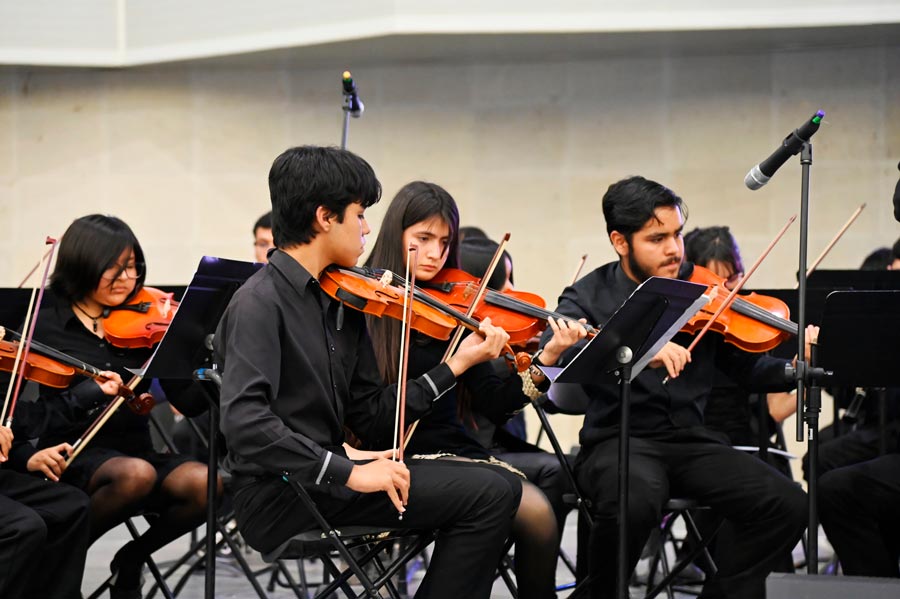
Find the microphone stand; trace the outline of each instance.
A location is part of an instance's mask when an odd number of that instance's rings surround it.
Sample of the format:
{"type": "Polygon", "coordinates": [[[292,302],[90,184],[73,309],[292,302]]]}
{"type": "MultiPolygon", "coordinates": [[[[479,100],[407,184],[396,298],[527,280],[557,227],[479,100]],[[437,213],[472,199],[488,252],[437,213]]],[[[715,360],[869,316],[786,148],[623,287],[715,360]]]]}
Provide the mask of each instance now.
{"type": "Polygon", "coordinates": [[[816,367],[816,359],[817,349],[814,343],[811,349],[811,360],[807,364],[805,354],[806,330],[807,260],[809,212],[809,191],[810,169],[812,162],[812,144],[806,140],[801,147],[801,196],[798,286],[798,357],[793,374],[796,380],[797,392],[797,441],[802,442],[804,438],[804,423],[806,428],[807,453],[809,457],[807,474],[809,511],[807,551],[807,574],[818,574],[818,526],[817,503],[818,434],[819,416],[821,409],[821,393],[820,380],[827,374],[820,368],[816,367]]]}
{"type": "Polygon", "coordinates": [[[360,118],[363,108],[349,71],[343,73],[343,83],[342,87],[343,99],[343,104],[342,109],[344,113],[343,126],[341,140],[341,149],[346,150],[348,141],[350,117],[360,118]]]}

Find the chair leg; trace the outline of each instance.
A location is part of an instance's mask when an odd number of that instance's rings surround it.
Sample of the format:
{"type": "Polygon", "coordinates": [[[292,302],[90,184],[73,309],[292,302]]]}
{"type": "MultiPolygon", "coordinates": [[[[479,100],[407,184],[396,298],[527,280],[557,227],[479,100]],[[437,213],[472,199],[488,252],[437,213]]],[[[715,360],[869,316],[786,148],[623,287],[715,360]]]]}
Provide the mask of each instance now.
{"type": "MultiPolygon", "coordinates": [[[[145,562],[149,569],[163,595],[167,599],[175,599],[152,557],[148,555],[145,562]]],[[[125,524],[133,538],[138,539],[141,535],[130,518],[125,521],[125,524]]]]}

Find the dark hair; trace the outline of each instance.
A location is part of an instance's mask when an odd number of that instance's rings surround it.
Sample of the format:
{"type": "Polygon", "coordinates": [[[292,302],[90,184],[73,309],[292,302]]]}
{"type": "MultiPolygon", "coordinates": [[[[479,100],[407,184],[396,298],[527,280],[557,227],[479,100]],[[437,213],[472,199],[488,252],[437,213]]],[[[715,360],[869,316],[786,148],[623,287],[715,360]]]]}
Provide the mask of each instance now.
{"type": "Polygon", "coordinates": [[[118,217],[98,214],[94,214],[75,219],[68,228],[59,243],[56,264],[50,279],[50,290],[71,303],[82,300],[98,287],[104,272],[115,264],[120,255],[127,249],[133,249],[136,263],[142,265],[134,290],[129,299],[143,287],[146,276],[146,270],[143,250],[130,227],[118,217]]]}
{"type": "Polygon", "coordinates": [[[464,226],[459,228],[459,236],[460,242],[466,239],[488,239],[487,235],[481,228],[473,226],[464,226]]]}
{"type": "Polygon", "coordinates": [[[678,207],[684,219],[687,220],[687,208],[682,199],[671,190],[656,182],[640,176],[633,176],[611,184],[602,199],[602,207],[608,233],[616,231],[625,236],[626,240],[630,243],[633,233],[641,229],[651,218],[655,218],[655,211],[662,207],[678,207]]]}
{"type": "Polygon", "coordinates": [[[281,249],[308,243],[317,235],[313,225],[317,208],[321,205],[337,217],[338,222],[343,222],[346,207],[353,203],[360,203],[365,209],[379,201],[381,194],[381,186],[369,164],[364,160],[351,152],[333,147],[303,146],[288,149],[274,160],[269,173],[269,186],[272,205],[273,236],[275,245],[281,249]]]}
{"type": "Polygon", "coordinates": [[[272,212],[270,211],[260,216],[254,224],[252,232],[255,237],[258,229],[263,228],[268,229],[272,229],[272,212]]]}
{"type": "Polygon", "coordinates": [[[860,270],[867,271],[877,271],[886,270],[892,264],[894,257],[892,250],[886,247],[876,249],[865,258],[860,267],[860,270]]]}
{"type": "MultiPolygon", "coordinates": [[[[402,247],[403,232],[410,226],[436,216],[440,217],[448,225],[450,232],[445,268],[458,268],[458,246],[459,215],[456,203],[450,194],[437,184],[420,181],[414,181],[401,188],[393,198],[385,214],[371,253],[366,261],[366,265],[375,268],[390,270],[402,276],[405,271],[405,253],[402,247]]],[[[392,319],[367,317],[369,329],[378,358],[380,372],[387,383],[396,382],[397,358],[395,349],[399,348],[401,322],[392,319]]]]}
{"type": "Polygon", "coordinates": [[[743,273],[744,270],[739,248],[728,226],[714,226],[705,228],[696,228],[684,236],[685,258],[692,263],[705,267],[712,261],[717,261],[730,265],[734,273],[743,273]]]}
{"type": "MultiPolygon", "coordinates": [[[[485,272],[499,245],[496,241],[485,238],[467,238],[459,244],[460,269],[476,277],[481,277],[485,272]]],[[[511,266],[512,262],[511,256],[504,249],[500,262],[494,270],[488,282],[488,287],[495,290],[500,290],[505,282],[508,274],[512,283],[512,272],[507,273],[504,258],[508,259],[511,266]]]]}
{"type": "Polygon", "coordinates": [[[892,254],[894,259],[900,259],[900,238],[898,238],[898,239],[895,243],[892,248],[892,254]]]}

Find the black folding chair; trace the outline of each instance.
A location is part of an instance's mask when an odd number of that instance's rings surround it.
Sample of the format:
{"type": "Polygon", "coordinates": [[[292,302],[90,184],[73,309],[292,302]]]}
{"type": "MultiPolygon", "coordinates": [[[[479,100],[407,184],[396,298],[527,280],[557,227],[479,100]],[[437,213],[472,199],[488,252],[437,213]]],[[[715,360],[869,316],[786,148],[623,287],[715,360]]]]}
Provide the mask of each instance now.
{"type": "MultiPolygon", "coordinates": [[[[270,589],[283,577],[285,585],[301,598],[310,597],[309,586],[303,565],[303,560],[321,560],[325,575],[314,597],[326,597],[341,589],[348,598],[363,597],[381,597],[380,589],[385,589],[392,598],[399,599],[403,597],[392,580],[408,562],[423,552],[435,539],[437,532],[405,529],[388,529],[366,526],[343,526],[339,529],[331,525],[324,517],[309,494],[300,484],[285,477],[285,481],[296,493],[317,524],[317,529],[301,533],[289,539],[273,551],[262,554],[262,559],[277,569],[270,584],[270,589]],[[288,560],[300,560],[298,585],[284,564],[288,560]],[[363,588],[362,593],[356,593],[349,581],[354,576],[363,588]],[[373,579],[366,570],[371,565],[376,575],[373,579]]],[[[221,375],[213,368],[198,372],[198,379],[214,382],[217,392],[221,385],[221,375]]],[[[261,598],[266,596],[258,589],[261,598]]]]}
{"type": "MultiPolygon", "coordinates": [[[[650,599],[665,590],[670,599],[674,597],[673,583],[678,575],[693,562],[702,556],[706,560],[708,576],[714,574],[717,568],[707,549],[715,534],[702,536],[691,515],[691,510],[708,509],[689,499],[670,498],[663,508],[664,516],[660,525],[661,541],[651,561],[651,567],[648,578],[646,599],[650,599]],[[672,526],[679,517],[684,520],[691,549],[688,554],[670,568],[666,552],[666,544],[674,541],[671,532],[672,526]],[[654,585],[655,572],[659,565],[663,570],[663,579],[654,585]]],[[[574,491],[567,499],[579,511],[577,574],[578,583],[569,599],[587,594],[587,558],[588,538],[593,522],[590,499],[581,492],[572,469],[551,426],[547,415],[549,407],[552,412],[576,416],[584,416],[590,399],[579,385],[554,385],[548,393],[532,399],[532,405],[537,413],[544,431],[574,491]]],[[[721,521],[715,530],[721,526],[721,521]]]]}

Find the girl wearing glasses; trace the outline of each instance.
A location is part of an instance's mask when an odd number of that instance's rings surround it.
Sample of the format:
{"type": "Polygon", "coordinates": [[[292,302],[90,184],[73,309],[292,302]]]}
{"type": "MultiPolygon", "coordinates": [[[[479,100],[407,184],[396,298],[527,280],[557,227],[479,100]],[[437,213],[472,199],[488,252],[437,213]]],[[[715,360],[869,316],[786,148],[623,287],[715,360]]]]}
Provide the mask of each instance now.
{"type": "MultiPolygon", "coordinates": [[[[50,449],[36,453],[37,467],[53,478],[83,489],[91,498],[91,542],[136,513],[149,510],[159,515],[142,535],[118,550],[111,564],[113,598],[140,597],[141,573],[145,557],[203,522],[206,506],[207,466],[185,456],[155,452],[151,443],[148,418],[121,407],[67,468],[64,454],[50,449]]],[[[122,349],[104,340],[104,319],[113,309],[127,302],[143,287],[146,273],[143,249],[129,226],[117,217],[95,214],[74,220],[59,243],[57,262],[50,281],[50,306],[46,299],[36,322],[35,340],[100,368],[117,373],[116,382],[132,378],[127,368],[141,368],[152,353],[154,348],[122,349]]],[[[69,394],[71,410],[64,414],[54,414],[49,431],[41,434],[36,450],[76,440],[117,392],[117,385],[101,385],[89,379],[75,379],[69,389],[59,390],[42,387],[39,394],[45,397],[57,393],[69,394]]],[[[190,395],[201,392],[187,383],[161,381],[167,397],[184,412],[196,404],[190,395]]],[[[135,393],[143,393],[150,384],[147,380],[135,393]]]]}

